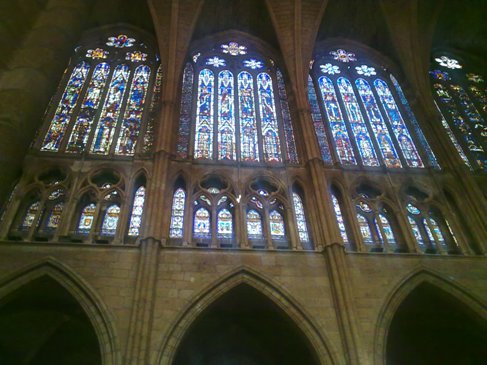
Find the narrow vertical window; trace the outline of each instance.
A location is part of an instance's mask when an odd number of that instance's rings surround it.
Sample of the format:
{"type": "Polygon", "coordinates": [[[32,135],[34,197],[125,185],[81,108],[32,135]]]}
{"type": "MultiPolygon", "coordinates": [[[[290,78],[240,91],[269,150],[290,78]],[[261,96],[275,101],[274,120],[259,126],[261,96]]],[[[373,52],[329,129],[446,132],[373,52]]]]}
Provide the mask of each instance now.
{"type": "Polygon", "coordinates": [[[373,238],[371,230],[367,220],[363,215],[359,214],[357,214],[357,219],[359,226],[360,232],[362,236],[364,244],[369,245],[373,244],[373,238]]]}
{"type": "Polygon", "coordinates": [[[418,245],[423,249],[424,247],[424,241],[420,232],[418,225],[414,219],[412,217],[408,216],[408,220],[412,231],[418,245]]]}
{"type": "Polygon", "coordinates": [[[309,238],[306,219],[305,217],[303,204],[301,198],[297,193],[293,192],[293,200],[296,217],[297,223],[297,227],[300,241],[303,243],[305,242],[309,242],[309,238]]]}
{"type": "Polygon", "coordinates": [[[348,244],[350,242],[349,241],[343,217],[340,206],[338,200],[334,194],[331,194],[332,202],[335,213],[336,218],[341,236],[344,244],[348,244]]]}
{"type": "Polygon", "coordinates": [[[362,101],[377,141],[386,167],[391,168],[398,168],[403,167],[401,163],[393,143],[388,129],[383,119],[369,83],[365,80],[359,77],[355,82],[362,101]]]}
{"type": "Polygon", "coordinates": [[[249,210],[247,213],[247,230],[248,238],[251,239],[263,239],[262,219],[260,214],[255,210],[249,210]]]}
{"type": "Polygon", "coordinates": [[[59,149],[65,133],[72,117],[73,111],[77,104],[80,94],[89,71],[90,67],[87,62],[80,62],[73,70],[64,92],[56,110],[53,118],[50,124],[49,129],[42,144],[41,149],[43,151],[48,151],[57,152],[59,149]]]}
{"type": "Polygon", "coordinates": [[[238,75],[239,103],[240,135],[241,143],[241,161],[260,161],[259,155],[257,131],[255,116],[255,109],[253,85],[253,78],[248,72],[244,71],[238,75]]]}
{"type": "Polygon", "coordinates": [[[283,76],[280,70],[276,70],[276,74],[279,96],[282,117],[287,151],[288,160],[292,163],[299,163],[298,159],[295,142],[288,102],[286,90],[284,81],[283,76]]]}
{"type": "Polygon", "coordinates": [[[95,209],[96,211],[96,206],[93,202],[83,208],[79,221],[78,225],[78,229],[79,233],[84,234],[88,234],[90,231],[93,224],[95,209]]]}
{"type": "Polygon", "coordinates": [[[182,158],[187,158],[190,138],[191,118],[191,111],[193,92],[193,66],[189,63],[187,63],[183,72],[182,93],[181,97],[180,118],[177,149],[178,155],[182,158]]]}
{"type": "Polygon", "coordinates": [[[343,117],[337,99],[334,87],[332,81],[327,77],[323,76],[319,78],[319,86],[321,91],[326,113],[328,118],[339,160],[343,165],[355,165],[357,164],[343,117]]]}
{"type": "Polygon", "coordinates": [[[223,209],[219,211],[217,218],[217,233],[219,238],[223,238],[227,239],[232,238],[233,232],[233,218],[231,212],[227,209],[223,209]]]}
{"type": "Polygon", "coordinates": [[[173,196],[172,211],[170,227],[170,234],[169,234],[171,238],[183,238],[184,219],[185,197],[186,195],[184,189],[178,188],[175,192],[173,196]]]}
{"type": "Polygon", "coordinates": [[[210,227],[210,215],[208,210],[204,208],[200,208],[195,212],[194,219],[193,233],[196,238],[211,238],[210,227]]]}
{"type": "Polygon", "coordinates": [[[445,247],[446,245],[445,239],[436,220],[432,218],[429,219],[433,233],[436,238],[438,242],[441,246],[445,247]]]}
{"type": "Polygon", "coordinates": [[[424,166],[411,137],[391,92],[386,82],[380,79],[375,79],[374,84],[382,104],[385,110],[395,136],[398,142],[407,164],[410,167],[424,167],[424,166]]]}
{"type": "Polygon", "coordinates": [[[285,237],[285,227],[283,218],[281,214],[275,210],[272,210],[269,215],[270,225],[270,229],[271,237],[274,239],[284,239],[285,237]]]}
{"type": "Polygon", "coordinates": [[[93,122],[96,114],[98,110],[102,94],[110,71],[110,66],[106,63],[100,63],[95,68],[92,76],[78,115],[70,137],[70,139],[66,148],[66,152],[75,153],[83,152],[86,147],[93,122]]]}
{"type": "Polygon", "coordinates": [[[384,214],[379,214],[380,224],[381,222],[382,229],[389,245],[394,246],[396,243],[396,241],[392,228],[388,219],[384,214]]]}
{"type": "Polygon", "coordinates": [[[279,134],[276,116],[276,111],[274,101],[274,96],[271,77],[266,73],[260,73],[257,77],[257,79],[261,123],[261,127],[263,139],[263,149],[265,161],[272,162],[277,162],[281,161],[280,142],[279,134]]]}
{"type": "Polygon", "coordinates": [[[121,64],[115,69],[99,120],[95,133],[91,148],[91,153],[106,155],[109,153],[120,113],[126,87],[128,82],[130,71],[129,66],[121,64]]]}
{"type": "Polygon", "coordinates": [[[218,83],[218,159],[223,160],[235,160],[235,128],[234,105],[234,83],[233,74],[227,70],[219,72],[218,83]]]}
{"type": "Polygon", "coordinates": [[[204,69],[199,73],[198,88],[198,96],[196,118],[194,154],[195,158],[200,159],[211,159],[213,155],[213,110],[214,98],[213,94],[214,88],[214,76],[212,71],[208,69],[204,69]]]}
{"type": "Polygon", "coordinates": [[[374,147],[357,101],[351,84],[346,78],[342,77],[338,79],[338,85],[349,121],[353,132],[362,161],[365,166],[380,166],[375,152],[374,147]]]}
{"type": "Polygon", "coordinates": [[[117,205],[112,205],[107,208],[103,221],[101,229],[101,234],[105,236],[114,236],[116,231],[119,219],[120,213],[120,207],[117,205]]]}
{"type": "Polygon", "coordinates": [[[315,133],[317,138],[321,153],[323,161],[327,164],[332,164],[332,159],[328,142],[324,122],[320,110],[315,89],[313,83],[311,76],[309,74],[308,79],[308,99],[310,104],[311,114],[313,122],[315,133]]]}
{"type": "Polygon", "coordinates": [[[140,186],[137,190],[134,197],[129,227],[128,234],[130,236],[137,236],[139,235],[142,222],[142,218],[144,206],[145,198],[145,186],[140,186]]]}
{"type": "Polygon", "coordinates": [[[118,155],[132,155],[135,153],[135,149],[140,130],[144,108],[145,100],[151,72],[150,67],[145,65],[143,65],[136,68],[132,82],[126,107],[115,152],[118,155]]]}
{"type": "Polygon", "coordinates": [[[40,207],[40,203],[41,202],[38,201],[31,203],[26,210],[24,217],[20,226],[21,231],[22,230],[29,230],[34,224],[37,225],[35,221],[36,216],[38,213],[40,207]]]}
{"type": "Polygon", "coordinates": [[[49,213],[49,215],[47,219],[46,228],[49,231],[53,231],[57,229],[59,225],[64,207],[64,202],[59,202],[53,206],[49,213]]]}

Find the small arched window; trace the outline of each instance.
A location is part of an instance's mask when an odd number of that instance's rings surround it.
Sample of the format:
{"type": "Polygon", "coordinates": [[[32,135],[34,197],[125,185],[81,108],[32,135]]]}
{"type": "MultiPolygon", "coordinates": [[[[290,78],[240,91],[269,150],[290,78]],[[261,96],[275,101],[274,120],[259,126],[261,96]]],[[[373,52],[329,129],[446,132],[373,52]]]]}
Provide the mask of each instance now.
{"type": "Polygon", "coordinates": [[[96,209],[96,204],[92,203],[88,203],[85,207],[82,208],[81,213],[78,224],[78,233],[87,235],[90,232],[94,222],[94,217],[96,209]]]}
{"type": "Polygon", "coordinates": [[[292,196],[297,228],[299,239],[301,243],[305,248],[310,249],[310,239],[308,231],[308,227],[304,210],[304,206],[300,194],[294,191],[293,190],[292,196]]]}
{"type": "Polygon", "coordinates": [[[247,213],[246,219],[247,227],[247,232],[249,240],[261,240],[264,238],[263,231],[262,218],[260,213],[253,209],[250,209],[247,213]]]}
{"type": "Polygon", "coordinates": [[[33,225],[37,226],[37,224],[36,220],[38,217],[38,215],[40,207],[40,201],[35,201],[28,205],[28,206],[25,212],[25,214],[21,222],[20,227],[19,227],[21,231],[26,231],[30,229],[33,225]]]}
{"type": "Polygon", "coordinates": [[[109,37],[87,34],[73,55],[74,64],[68,67],[69,76],[63,93],[55,99],[59,100],[55,109],[47,113],[47,128],[39,145],[40,151],[51,152],[64,152],[72,154],[78,154],[85,151],[97,155],[134,156],[137,145],[144,142],[141,132],[146,115],[146,102],[150,88],[155,77],[156,58],[151,41],[138,42],[135,33],[131,31],[133,37],[123,34],[109,37]]]}
{"type": "Polygon", "coordinates": [[[177,152],[181,158],[187,158],[191,153],[195,159],[228,161],[281,163],[283,162],[298,163],[293,131],[282,73],[276,67],[274,61],[245,45],[232,42],[197,52],[186,65],[183,73],[182,94],[177,152]],[[189,128],[194,117],[194,130],[189,128]],[[196,110],[190,110],[192,104],[196,110]]]}
{"type": "Polygon", "coordinates": [[[423,168],[425,165],[419,153],[424,152],[431,166],[437,167],[438,165],[401,90],[401,103],[397,103],[395,92],[399,88],[389,85],[389,74],[382,72],[384,68],[372,63],[366,64],[352,53],[341,49],[325,54],[320,54],[313,63],[308,81],[308,96],[317,139],[325,163],[332,164],[334,160],[343,165],[361,165],[369,168],[383,165],[388,168],[423,168]],[[408,116],[419,141],[425,151],[420,151],[416,145],[403,114],[408,116]],[[402,108],[406,110],[404,114],[402,108]]]}
{"type": "Polygon", "coordinates": [[[194,215],[193,230],[193,236],[196,238],[211,239],[211,231],[210,216],[210,212],[205,208],[201,207],[195,211],[194,215]]]}
{"type": "Polygon", "coordinates": [[[430,73],[432,81],[432,86],[438,109],[442,117],[442,124],[454,146],[465,163],[469,168],[486,172],[487,168],[487,98],[483,86],[484,78],[480,75],[464,71],[462,63],[446,54],[437,54],[434,59],[430,73]]]}
{"type": "Polygon", "coordinates": [[[335,193],[331,193],[331,196],[333,207],[335,214],[340,233],[341,236],[344,244],[347,245],[350,243],[347,232],[342,212],[342,209],[339,201],[335,193]]]}
{"type": "Polygon", "coordinates": [[[274,210],[269,213],[270,229],[270,233],[272,238],[277,240],[281,240],[284,239],[286,234],[284,220],[282,214],[277,211],[278,210],[274,210]]]}
{"type": "Polygon", "coordinates": [[[169,234],[170,238],[183,238],[184,220],[185,202],[186,194],[184,190],[180,187],[175,190],[173,195],[172,210],[170,228],[169,234]]]}
{"type": "Polygon", "coordinates": [[[142,184],[136,191],[133,200],[132,208],[128,233],[129,236],[137,236],[139,235],[142,223],[142,216],[144,211],[144,207],[146,190],[142,184]]]}
{"type": "Polygon", "coordinates": [[[116,232],[118,224],[120,213],[120,207],[115,204],[109,206],[106,210],[103,220],[101,230],[101,236],[114,236],[116,232]]]}

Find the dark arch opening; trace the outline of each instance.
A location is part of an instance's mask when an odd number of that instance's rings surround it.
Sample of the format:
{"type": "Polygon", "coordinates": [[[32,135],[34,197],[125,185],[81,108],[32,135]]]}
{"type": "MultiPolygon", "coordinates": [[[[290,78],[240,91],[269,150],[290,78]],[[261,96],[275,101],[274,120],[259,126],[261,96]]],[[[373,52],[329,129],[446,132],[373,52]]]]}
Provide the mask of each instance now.
{"type": "Polygon", "coordinates": [[[31,365],[97,365],[102,363],[99,343],[92,324],[81,306],[71,294],[57,282],[49,277],[44,276],[29,283],[9,295],[0,302],[0,363],[4,365],[26,364],[31,365]]]}
{"type": "Polygon", "coordinates": [[[390,327],[387,342],[386,365],[460,365],[484,365],[487,358],[487,349],[485,345],[487,341],[487,322],[478,316],[458,300],[451,295],[429,283],[423,283],[411,292],[401,304],[395,314],[390,327]]]}
{"type": "Polygon", "coordinates": [[[318,365],[319,361],[309,341],[301,331],[281,309],[264,295],[257,290],[246,284],[241,284],[224,295],[204,311],[190,327],[180,343],[173,365],[258,365],[262,364],[271,365],[318,365]]]}

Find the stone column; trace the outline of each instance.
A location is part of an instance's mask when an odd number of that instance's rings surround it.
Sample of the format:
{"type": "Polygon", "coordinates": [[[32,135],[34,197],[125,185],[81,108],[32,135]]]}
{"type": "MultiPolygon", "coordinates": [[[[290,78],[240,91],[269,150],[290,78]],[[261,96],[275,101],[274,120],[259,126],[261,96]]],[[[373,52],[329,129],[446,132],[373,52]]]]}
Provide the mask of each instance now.
{"type": "Polygon", "coordinates": [[[0,149],[0,163],[3,167],[0,176],[0,201],[3,201],[14,180],[19,174],[23,157],[35,131],[39,126],[42,112],[61,77],[62,69],[66,66],[68,57],[85,24],[91,1],[79,0],[49,0],[44,10],[40,12],[31,29],[26,35],[19,47],[13,52],[9,61],[0,77],[0,134],[1,138],[0,149]]]}

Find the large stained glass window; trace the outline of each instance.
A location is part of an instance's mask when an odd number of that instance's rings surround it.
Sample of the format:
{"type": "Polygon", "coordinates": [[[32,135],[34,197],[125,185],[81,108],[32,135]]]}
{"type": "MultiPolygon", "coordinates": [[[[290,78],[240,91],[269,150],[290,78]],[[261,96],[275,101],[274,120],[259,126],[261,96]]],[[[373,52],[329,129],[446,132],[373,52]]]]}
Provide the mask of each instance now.
{"type": "Polygon", "coordinates": [[[170,234],[169,234],[171,238],[183,238],[184,219],[185,199],[186,195],[184,190],[181,188],[177,188],[173,196],[172,211],[170,227],[170,234]]]}
{"type": "Polygon", "coordinates": [[[111,236],[115,235],[115,234],[117,227],[120,214],[120,207],[117,205],[112,205],[107,208],[103,221],[101,229],[101,234],[105,236],[111,236]]]}
{"type": "MultiPolygon", "coordinates": [[[[383,73],[383,67],[373,67],[359,63],[361,59],[351,52],[340,49],[318,57],[311,65],[311,70],[308,82],[308,94],[315,131],[325,162],[329,160],[326,145],[328,132],[337,153],[330,156],[332,161],[344,165],[361,165],[367,167],[376,167],[383,164],[386,168],[423,168],[424,164],[413,139],[417,137],[424,152],[431,159],[430,166],[438,167],[436,159],[421,131],[409,105],[398,85],[393,89],[400,93],[401,103],[397,104],[393,93],[387,82],[377,77],[378,73],[383,73]],[[402,115],[401,108],[404,108],[417,136],[412,136],[402,115]],[[327,121],[324,126],[319,122],[320,118],[327,121]]],[[[389,80],[389,74],[384,75],[389,80]]]]}
{"type": "Polygon", "coordinates": [[[308,232],[306,219],[304,211],[304,207],[301,198],[297,193],[293,192],[293,200],[294,208],[296,216],[296,220],[299,238],[302,243],[310,241],[308,232]]]}
{"type": "Polygon", "coordinates": [[[95,211],[96,210],[96,206],[94,203],[90,203],[82,209],[82,210],[78,225],[78,229],[79,233],[85,234],[89,233],[93,224],[95,211]]]}
{"type": "Polygon", "coordinates": [[[153,78],[152,68],[156,66],[157,58],[154,53],[150,55],[134,48],[139,47],[148,51],[147,42],[134,44],[135,39],[122,34],[118,37],[101,38],[93,42],[93,37],[80,41],[81,45],[75,49],[74,58],[80,61],[71,69],[71,75],[60,101],[49,124],[48,129],[39,146],[41,151],[60,152],[79,154],[88,150],[89,153],[104,156],[110,155],[133,156],[136,151],[137,141],[141,138],[145,140],[152,132],[147,126],[145,136],[140,136],[144,115],[145,106],[148,95],[148,88],[153,78]],[[133,41],[127,46],[121,47],[108,39],[129,39],[133,41]],[[95,42],[103,42],[99,46],[94,48],[89,45],[95,42]]]}
{"type": "Polygon", "coordinates": [[[85,149],[94,119],[99,107],[103,91],[110,71],[110,66],[104,62],[97,65],[95,68],[89,84],[88,89],[83,100],[82,104],[72,131],[70,139],[66,148],[66,152],[83,152],[85,149]]]}
{"type": "Polygon", "coordinates": [[[141,127],[142,117],[144,111],[143,107],[145,102],[150,75],[151,71],[149,65],[138,66],[135,71],[132,81],[124,116],[119,134],[119,137],[115,153],[118,155],[133,155],[135,152],[135,148],[141,127]]]}
{"type": "Polygon", "coordinates": [[[144,208],[145,196],[145,186],[140,186],[136,191],[133,202],[128,233],[129,236],[137,236],[139,235],[142,222],[142,217],[144,208]]]}
{"type": "Polygon", "coordinates": [[[178,155],[183,158],[188,156],[187,142],[189,132],[193,135],[193,158],[200,159],[230,161],[279,163],[285,162],[295,164],[299,162],[297,154],[291,117],[283,75],[277,68],[274,61],[266,57],[248,56],[247,47],[231,41],[218,47],[195,53],[185,68],[183,75],[183,84],[179,131],[181,136],[177,146],[178,155]],[[194,128],[189,128],[188,120],[195,119],[194,128]],[[197,80],[194,96],[192,90],[193,78],[197,80]]]}
{"type": "Polygon", "coordinates": [[[442,124],[464,162],[471,168],[482,171],[487,171],[487,101],[483,87],[484,80],[481,75],[465,72],[459,61],[445,56],[434,58],[433,67],[430,72],[433,89],[438,108],[442,117],[442,124]]]}
{"type": "Polygon", "coordinates": [[[252,209],[247,212],[246,222],[247,220],[247,230],[248,238],[251,239],[263,239],[262,216],[255,210],[252,209]]]}
{"type": "Polygon", "coordinates": [[[90,67],[88,63],[83,61],[76,66],[73,70],[64,92],[56,110],[45,137],[42,143],[41,150],[44,151],[48,151],[57,152],[59,149],[72,116],[74,108],[76,107],[83,86],[87,77],[90,67]]]}

